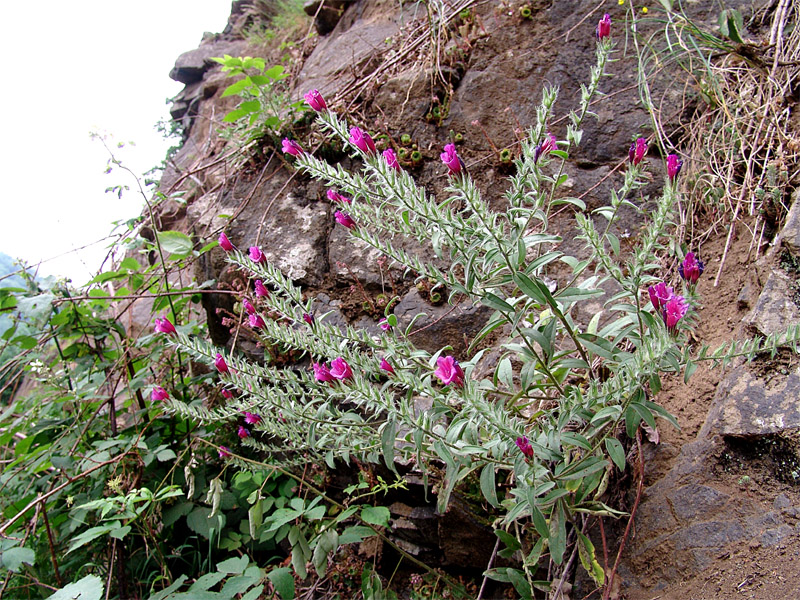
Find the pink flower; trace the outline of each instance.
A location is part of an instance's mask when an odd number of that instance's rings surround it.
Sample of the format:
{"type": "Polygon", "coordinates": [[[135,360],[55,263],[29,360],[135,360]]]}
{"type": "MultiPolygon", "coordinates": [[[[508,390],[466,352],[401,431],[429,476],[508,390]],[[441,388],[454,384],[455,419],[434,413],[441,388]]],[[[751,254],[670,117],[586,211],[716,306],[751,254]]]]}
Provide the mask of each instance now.
{"type": "Polygon", "coordinates": [[[661,309],[673,295],[673,288],[669,287],[663,282],[659,282],[658,284],[653,285],[648,288],[648,294],[655,310],[660,311],[661,309]]]}
{"type": "Polygon", "coordinates": [[[165,400],[169,398],[169,394],[164,388],[159,386],[155,386],[151,393],[151,397],[152,401],[161,401],[165,400]]]}
{"type": "Polygon", "coordinates": [[[548,132],[545,136],[544,141],[537,146],[534,152],[534,162],[538,162],[538,159],[542,156],[547,154],[552,151],[557,149],[557,138],[553,134],[548,132]]]}
{"type": "Polygon", "coordinates": [[[704,263],[696,257],[695,253],[689,251],[686,255],[684,260],[679,267],[679,274],[684,280],[691,284],[696,284],[704,270],[704,263]]]}
{"type": "Polygon", "coordinates": [[[250,314],[248,318],[251,328],[256,329],[265,328],[265,323],[263,319],[260,315],[256,314],[250,314]]]}
{"type": "Polygon", "coordinates": [[[311,325],[313,324],[315,320],[313,314],[308,313],[304,313],[303,315],[303,319],[307,324],[311,325]]]}
{"type": "Polygon", "coordinates": [[[287,137],[282,140],[282,151],[287,154],[297,157],[301,156],[305,152],[302,148],[298,143],[293,140],[289,140],[287,137]]]}
{"type": "Polygon", "coordinates": [[[155,331],[159,333],[164,333],[170,335],[176,334],[177,332],[173,324],[166,318],[156,318],[154,322],[155,324],[155,331]]]}
{"type": "Polygon", "coordinates": [[[384,150],[382,154],[388,166],[398,171],[402,171],[402,169],[398,162],[397,157],[393,149],[389,148],[389,149],[384,150]]]}
{"type": "Polygon", "coordinates": [[[534,451],[527,437],[523,436],[517,438],[515,442],[519,449],[525,456],[526,458],[531,459],[534,455],[534,451]]]}
{"type": "Polygon", "coordinates": [[[229,458],[233,455],[232,454],[230,450],[227,446],[220,446],[218,450],[218,454],[220,458],[225,459],[225,458],[229,458]]]}
{"type": "Polygon", "coordinates": [[[264,254],[259,247],[254,246],[249,248],[249,256],[252,261],[258,264],[266,262],[266,258],[264,254]]]}
{"type": "Polygon", "coordinates": [[[667,327],[670,332],[674,333],[678,322],[685,316],[688,311],[689,306],[685,299],[679,295],[673,295],[666,304],[663,311],[663,317],[667,327]]]}
{"type": "Polygon", "coordinates": [[[225,374],[229,372],[229,369],[226,362],[221,354],[217,352],[214,362],[215,366],[220,373],[225,374]]]}
{"type": "Polygon", "coordinates": [[[337,210],[334,215],[337,222],[342,225],[349,229],[352,229],[356,227],[355,221],[346,213],[337,210]]]}
{"type": "Polygon", "coordinates": [[[333,378],[344,381],[352,378],[353,376],[352,370],[346,361],[343,358],[339,357],[331,361],[330,374],[333,378]]]}
{"type": "Polygon", "coordinates": [[[441,160],[448,168],[451,175],[459,174],[463,170],[465,170],[465,165],[458,155],[454,144],[446,144],[444,151],[440,156],[441,160]]]}
{"type": "Polygon", "coordinates": [[[269,292],[261,280],[256,280],[254,285],[255,289],[255,294],[259,297],[269,297],[269,292]]]}
{"type": "Polygon", "coordinates": [[[599,22],[596,28],[597,39],[600,40],[610,36],[611,18],[607,12],[599,22]]]}
{"type": "Polygon", "coordinates": [[[245,422],[251,425],[255,425],[260,423],[262,419],[259,415],[249,412],[245,412],[245,422]]]}
{"type": "Polygon", "coordinates": [[[241,438],[239,439],[244,439],[251,436],[250,430],[249,430],[243,426],[239,426],[238,428],[237,435],[241,438]]]}
{"type": "Polygon", "coordinates": [[[464,386],[464,372],[453,356],[440,357],[437,360],[437,368],[433,374],[440,379],[444,385],[452,384],[458,387],[464,386]]]}
{"type": "Polygon", "coordinates": [[[250,315],[255,314],[256,310],[254,306],[249,300],[245,298],[242,302],[244,308],[246,312],[250,315]]]}
{"type": "Polygon", "coordinates": [[[388,331],[392,329],[392,326],[391,326],[386,318],[383,318],[379,323],[380,328],[384,331],[388,331]]]}
{"type": "Polygon", "coordinates": [[[227,399],[232,399],[233,397],[233,392],[227,388],[223,388],[221,392],[222,396],[227,399]]]}
{"type": "Polygon", "coordinates": [[[313,363],[312,366],[314,372],[314,376],[317,381],[321,382],[325,382],[332,381],[334,378],[331,373],[327,366],[323,363],[313,363]]]}
{"type": "Polygon", "coordinates": [[[347,197],[342,195],[331,189],[327,190],[327,196],[330,201],[334,202],[350,204],[351,203],[351,199],[347,197]]]}
{"type": "Polygon", "coordinates": [[[667,158],[667,171],[670,181],[675,181],[681,170],[683,163],[676,154],[670,154],[667,158]]]}
{"type": "Polygon", "coordinates": [[[368,133],[363,132],[357,127],[352,127],[350,130],[350,134],[349,141],[361,151],[367,154],[373,155],[377,153],[377,151],[374,142],[368,133]]]}
{"type": "Polygon", "coordinates": [[[220,247],[226,252],[232,252],[235,248],[233,244],[232,244],[225,233],[221,232],[219,236],[218,242],[220,247]]]}
{"type": "Polygon", "coordinates": [[[314,111],[319,112],[327,109],[327,106],[325,100],[317,89],[313,89],[305,94],[304,93],[304,98],[309,105],[314,111]]]}
{"type": "Polygon", "coordinates": [[[393,367],[392,366],[385,357],[381,359],[380,365],[380,369],[388,373],[389,374],[394,374],[395,372],[393,367]]]}
{"type": "Polygon", "coordinates": [[[647,152],[648,148],[647,139],[640,137],[633,143],[632,143],[629,149],[629,159],[632,164],[637,165],[642,161],[647,152]]]}

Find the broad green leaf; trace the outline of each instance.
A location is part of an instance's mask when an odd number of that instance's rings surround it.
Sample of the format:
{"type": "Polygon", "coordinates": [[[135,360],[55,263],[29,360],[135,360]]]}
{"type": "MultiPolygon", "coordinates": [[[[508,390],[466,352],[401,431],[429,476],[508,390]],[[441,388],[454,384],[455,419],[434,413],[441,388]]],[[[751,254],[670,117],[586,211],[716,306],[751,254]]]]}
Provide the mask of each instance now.
{"type": "Polygon", "coordinates": [[[361,519],[365,522],[377,526],[388,527],[389,524],[390,512],[388,508],[382,506],[374,507],[369,505],[365,505],[362,510],[361,515],[361,519]]]}
{"type": "Polygon", "coordinates": [[[523,571],[517,569],[509,568],[508,567],[507,572],[508,577],[512,584],[523,600],[532,600],[532,590],[530,584],[525,576],[523,571]]]}
{"type": "Polygon", "coordinates": [[[5,568],[13,572],[19,572],[20,568],[23,563],[32,566],[35,564],[35,553],[32,549],[21,547],[14,547],[3,551],[0,557],[5,568]]]}
{"type": "Polygon", "coordinates": [[[158,239],[162,249],[168,253],[182,256],[191,253],[193,246],[193,242],[189,236],[179,231],[163,231],[158,233],[158,239]]]}
{"type": "MultiPolygon", "coordinates": [[[[99,600],[103,596],[104,586],[102,579],[95,575],[88,575],[75,582],[71,583],[52,594],[47,600],[99,600]]],[[[187,578],[184,574],[178,582],[178,587],[187,578]]]]}
{"type": "Polygon", "coordinates": [[[274,587],[279,596],[284,600],[292,600],[295,596],[295,584],[293,575],[288,567],[284,567],[280,568],[274,569],[266,575],[274,587]]]}
{"type": "Polygon", "coordinates": [[[249,564],[249,557],[245,554],[244,556],[231,558],[216,564],[217,571],[222,573],[233,574],[242,574],[249,564]]]}

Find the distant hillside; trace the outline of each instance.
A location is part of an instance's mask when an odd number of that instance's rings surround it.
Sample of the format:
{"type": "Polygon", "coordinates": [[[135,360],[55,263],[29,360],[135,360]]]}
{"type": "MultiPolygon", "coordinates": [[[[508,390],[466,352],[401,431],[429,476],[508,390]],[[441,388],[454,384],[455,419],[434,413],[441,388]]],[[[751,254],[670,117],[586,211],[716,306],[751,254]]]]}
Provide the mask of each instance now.
{"type": "MultiPolygon", "coordinates": [[[[10,273],[13,273],[19,270],[19,267],[11,256],[0,252],[0,278],[10,273]]],[[[0,287],[24,287],[25,285],[24,281],[18,274],[10,277],[0,280],[0,287]]]]}

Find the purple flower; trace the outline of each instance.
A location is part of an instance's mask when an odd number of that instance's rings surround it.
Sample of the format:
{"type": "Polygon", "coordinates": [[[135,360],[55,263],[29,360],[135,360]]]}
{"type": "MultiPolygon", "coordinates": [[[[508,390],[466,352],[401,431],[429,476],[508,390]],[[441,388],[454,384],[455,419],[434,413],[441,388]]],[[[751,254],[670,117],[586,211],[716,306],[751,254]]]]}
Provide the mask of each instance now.
{"type": "Polygon", "coordinates": [[[262,419],[259,415],[249,412],[245,412],[245,423],[252,425],[256,425],[260,423],[262,419]]]}
{"type": "Polygon", "coordinates": [[[525,456],[526,458],[531,459],[534,455],[534,451],[527,437],[525,436],[516,438],[515,442],[519,449],[525,456]]]}
{"type": "Polygon", "coordinates": [[[466,169],[465,165],[458,155],[454,144],[446,144],[444,151],[440,156],[441,160],[448,167],[450,175],[455,175],[466,169]]]}
{"type": "Polygon", "coordinates": [[[221,392],[222,396],[227,399],[232,399],[233,397],[233,392],[227,388],[223,388],[221,392]]]}
{"type": "Polygon", "coordinates": [[[660,283],[650,286],[648,289],[649,296],[655,310],[659,312],[662,308],[673,295],[673,288],[669,287],[663,282],[658,282],[660,283]]]}
{"type": "Polygon", "coordinates": [[[695,253],[691,252],[688,252],[685,257],[684,261],[679,266],[679,274],[684,280],[691,284],[696,284],[704,270],[704,265],[702,261],[696,257],[695,253]]]}
{"type": "Polygon", "coordinates": [[[311,325],[314,323],[315,319],[312,313],[304,313],[303,315],[303,319],[307,324],[311,325]]]}
{"type": "Polygon", "coordinates": [[[219,236],[218,242],[220,247],[226,252],[232,252],[235,248],[233,244],[232,244],[225,233],[221,232],[219,236]]]}
{"type": "Polygon", "coordinates": [[[534,152],[534,162],[538,162],[538,159],[542,156],[547,154],[552,151],[557,149],[557,138],[553,134],[548,132],[545,136],[544,141],[537,146],[534,152]]]}
{"type": "Polygon", "coordinates": [[[266,258],[264,254],[259,247],[255,246],[249,248],[249,256],[252,261],[258,264],[266,262],[266,258]]]}
{"type": "Polygon", "coordinates": [[[331,189],[327,190],[327,196],[330,201],[335,202],[349,204],[351,203],[351,199],[347,197],[342,195],[331,189]]]}
{"type": "Polygon", "coordinates": [[[305,153],[301,146],[296,142],[285,137],[282,141],[282,151],[287,154],[298,157],[305,153]]]}
{"type": "Polygon", "coordinates": [[[323,363],[313,363],[312,366],[314,372],[314,376],[317,381],[321,382],[325,382],[332,381],[334,378],[331,373],[327,366],[323,363]]]}
{"type": "Polygon", "coordinates": [[[394,374],[395,372],[393,367],[392,366],[385,357],[381,359],[380,365],[380,369],[388,373],[389,374],[394,374]]]}
{"type": "Polygon", "coordinates": [[[255,294],[259,297],[269,297],[269,292],[261,280],[256,280],[254,285],[255,289],[255,294]]]}
{"type": "Polygon", "coordinates": [[[152,401],[161,401],[165,400],[169,398],[169,394],[164,388],[159,386],[155,386],[151,393],[151,397],[152,401]]]}
{"type": "Polygon", "coordinates": [[[155,324],[155,331],[159,333],[164,333],[170,335],[176,334],[177,332],[173,324],[166,318],[156,318],[154,322],[155,324]]]}
{"type": "Polygon", "coordinates": [[[243,306],[247,313],[250,315],[254,314],[256,311],[255,307],[253,305],[247,298],[243,299],[243,306]]]}
{"type": "Polygon", "coordinates": [[[647,152],[648,148],[647,139],[640,137],[633,143],[632,143],[629,149],[629,159],[632,164],[637,165],[642,161],[647,152]]]}
{"type": "Polygon", "coordinates": [[[455,386],[460,387],[464,385],[464,372],[453,356],[440,357],[437,358],[437,368],[433,374],[440,379],[444,385],[452,384],[455,386]]]}
{"type": "Polygon", "coordinates": [[[664,307],[663,312],[663,317],[667,327],[670,332],[674,333],[677,324],[686,314],[689,307],[684,297],[677,295],[673,295],[668,301],[664,307]]]}
{"type": "Polygon", "coordinates": [[[669,179],[674,182],[681,170],[683,163],[676,154],[670,154],[667,158],[667,171],[669,179]]]}
{"type": "Polygon", "coordinates": [[[352,369],[344,359],[339,357],[331,361],[330,374],[333,378],[344,381],[352,378],[353,376],[352,369]]]}
{"type": "Polygon", "coordinates": [[[260,315],[256,314],[250,314],[248,318],[251,328],[258,329],[265,327],[265,323],[263,319],[260,315]]]}
{"type": "Polygon", "coordinates": [[[599,22],[596,28],[597,39],[600,40],[610,36],[611,20],[610,16],[607,12],[599,22]]]}
{"type": "Polygon", "coordinates": [[[243,426],[240,425],[238,428],[237,435],[241,438],[239,439],[244,439],[251,436],[250,430],[249,430],[243,426]]]}
{"type": "Polygon", "coordinates": [[[384,331],[388,331],[392,329],[392,327],[390,323],[389,325],[388,319],[384,318],[379,323],[380,328],[384,331]]]}
{"type": "Polygon", "coordinates": [[[340,224],[344,226],[349,229],[352,229],[356,227],[355,221],[346,213],[337,210],[335,213],[335,220],[340,224]]]}
{"type": "Polygon", "coordinates": [[[304,93],[304,98],[309,105],[314,111],[319,112],[327,109],[327,106],[325,100],[317,89],[313,89],[305,94],[304,93]]]}
{"type": "Polygon", "coordinates": [[[220,373],[225,374],[229,372],[229,369],[226,362],[221,354],[217,352],[214,362],[215,366],[220,373]]]}
{"type": "Polygon", "coordinates": [[[232,454],[230,450],[227,446],[220,446],[218,450],[218,454],[220,458],[225,459],[225,458],[229,458],[233,455],[232,454]]]}
{"type": "Polygon", "coordinates": [[[361,131],[358,127],[352,127],[350,130],[350,134],[349,141],[360,150],[366,154],[375,155],[377,150],[373,141],[369,134],[361,131]]]}
{"type": "Polygon", "coordinates": [[[389,148],[389,149],[384,150],[382,154],[388,166],[398,171],[402,171],[402,169],[398,162],[397,157],[393,149],[389,148]]]}

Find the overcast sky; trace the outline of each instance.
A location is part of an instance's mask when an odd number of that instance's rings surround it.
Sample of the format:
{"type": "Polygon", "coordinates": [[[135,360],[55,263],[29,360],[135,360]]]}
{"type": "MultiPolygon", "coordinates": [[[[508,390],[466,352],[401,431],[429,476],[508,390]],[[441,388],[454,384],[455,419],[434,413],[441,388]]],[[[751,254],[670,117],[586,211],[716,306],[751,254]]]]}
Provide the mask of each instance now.
{"type": "Polygon", "coordinates": [[[154,128],[157,122],[170,116],[164,100],[177,94],[184,87],[167,76],[179,54],[198,47],[204,31],[219,32],[224,28],[230,11],[231,0],[75,0],[43,0],[33,3],[0,0],[0,20],[4,25],[0,43],[3,60],[3,91],[0,102],[3,123],[0,150],[0,252],[34,262],[69,253],[41,265],[41,273],[70,276],[76,284],[85,283],[96,270],[106,252],[105,244],[96,245],[88,252],[77,254],[68,251],[104,238],[111,229],[111,222],[140,214],[142,198],[131,193],[121,200],[103,190],[115,184],[136,185],[121,172],[104,175],[108,154],[100,143],[89,138],[92,131],[106,134],[115,142],[135,142],[136,146],[123,149],[119,156],[139,174],[160,163],[169,145],[154,128]]]}

